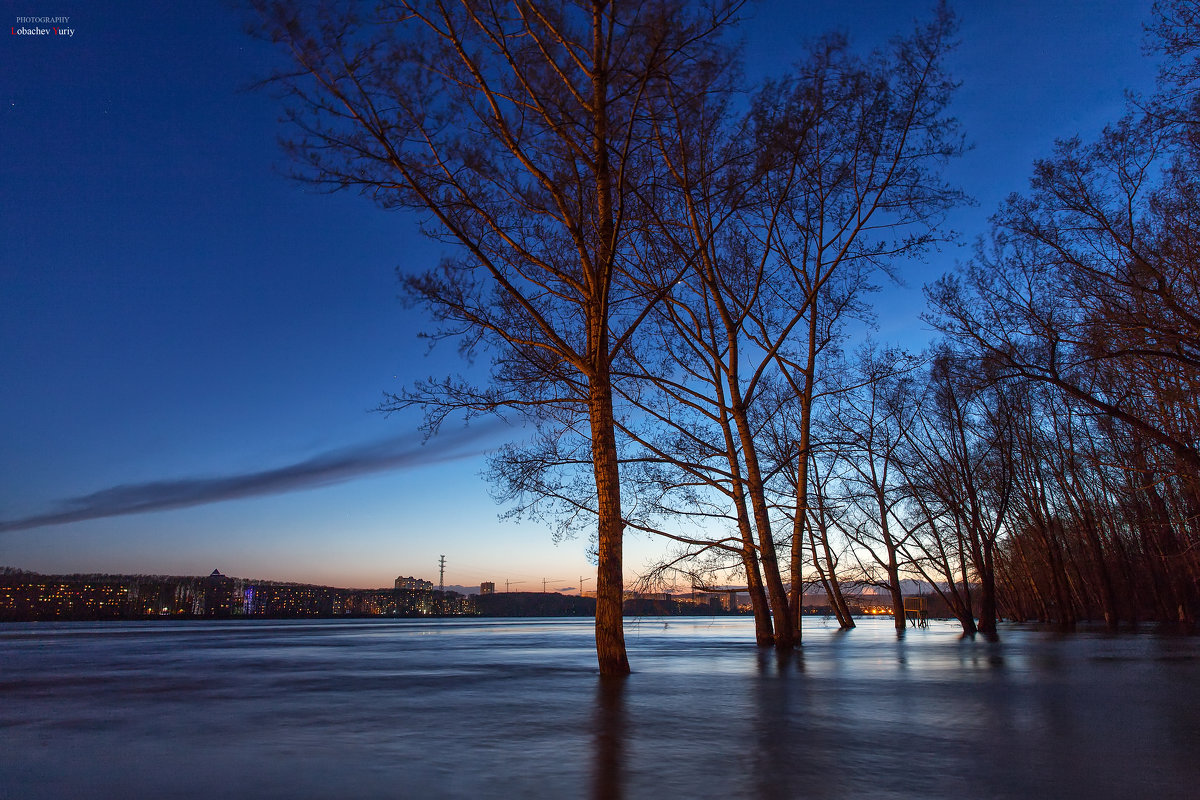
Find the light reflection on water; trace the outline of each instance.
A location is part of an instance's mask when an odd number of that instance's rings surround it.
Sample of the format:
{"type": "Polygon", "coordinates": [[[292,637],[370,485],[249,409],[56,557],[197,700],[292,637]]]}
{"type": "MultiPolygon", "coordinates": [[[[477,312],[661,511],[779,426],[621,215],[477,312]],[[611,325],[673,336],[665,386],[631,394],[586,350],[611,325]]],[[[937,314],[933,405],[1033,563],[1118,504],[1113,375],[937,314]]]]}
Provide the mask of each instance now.
{"type": "Polygon", "coordinates": [[[1195,797],[1200,786],[1200,639],[1146,635],[1061,635],[1007,628],[1000,642],[962,640],[953,625],[936,623],[898,639],[888,620],[868,620],[851,633],[807,619],[804,648],[784,656],[754,647],[750,619],[627,619],[633,677],[609,682],[596,676],[590,620],[385,620],[15,624],[0,626],[0,797],[579,797],[612,798],[1195,797]]]}

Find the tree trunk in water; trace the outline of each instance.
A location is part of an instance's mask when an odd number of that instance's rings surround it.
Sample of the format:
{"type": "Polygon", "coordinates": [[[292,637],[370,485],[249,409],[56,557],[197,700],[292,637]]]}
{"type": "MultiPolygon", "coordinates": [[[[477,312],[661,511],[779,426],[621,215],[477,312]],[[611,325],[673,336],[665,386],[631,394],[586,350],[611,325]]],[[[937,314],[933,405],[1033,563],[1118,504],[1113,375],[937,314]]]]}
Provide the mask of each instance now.
{"type": "Polygon", "coordinates": [[[893,607],[895,630],[902,632],[906,630],[906,618],[904,606],[904,599],[902,591],[900,587],[900,579],[898,570],[894,569],[889,569],[889,581],[891,585],[890,591],[893,607]]]}
{"type": "Polygon", "coordinates": [[[965,636],[973,636],[978,632],[970,603],[969,594],[964,600],[964,595],[960,592],[949,557],[944,548],[940,548],[939,571],[948,579],[946,591],[937,586],[937,580],[926,577],[927,582],[931,584],[935,592],[945,600],[951,612],[959,622],[965,636]]]}
{"type": "Polygon", "coordinates": [[[791,587],[789,601],[796,644],[802,641],[803,593],[803,581],[802,568],[805,526],[811,524],[808,518],[808,496],[809,450],[811,434],[811,418],[813,383],[816,353],[817,317],[815,296],[810,296],[810,318],[806,369],[803,374],[805,382],[803,392],[800,397],[801,406],[800,437],[797,458],[797,476],[796,485],[797,499],[790,553],[790,575],[791,587]]]}
{"type": "Polygon", "coordinates": [[[752,548],[743,552],[743,560],[747,578],[747,584],[755,620],[756,644],[760,646],[769,646],[775,643],[768,602],[757,560],[756,552],[752,548]]]}
{"type": "Polygon", "coordinates": [[[1105,549],[1102,544],[1096,516],[1088,509],[1081,514],[1081,521],[1096,568],[1099,579],[1102,608],[1107,630],[1113,631],[1117,629],[1119,620],[1117,606],[1116,595],[1112,578],[1106,562],[1105,549]]]}
{"type": "Polygon", "coordinates": [[[1074,607],[1069,596],[1068,579],[1062,565],[1062,561],[1056,538],[1053,534],[1043,528],[1044,541],[1047,552],[1047,560],[1055,604],[1054,615],[1054,621],[1064,628],[1074,627],[1075,622],[1074,607]]]}
{"type": "Polygon", "coordinates": [[[605,375],[594,377],[589,386],[589,405],[592,440],[592,452],[597,494],[598,530],[597,601],[595,623],[596,644],[599,667],[601,675],[624,675],[630,672],[623,632],[623,576],[622,561],[623,531],[617,450],[614,429],[611,388],[605,375]]]}
{"type": "Polygon", "coordinates": [[[897,547],[895,541],[891,535],[885,496],[881,490],[876,488],[876,501],[879,513],[880,531],[888,557],[887,572],[892,602],[895,627],[897,631],[902,632],[906,629],[906,619],[903,596],[900,580],[897,547]]]}
{"type": "Polygon", "coordinates": [[[974,637],[978,631],[978,627],[972,614],[972,610],[959,599],[956,591],[954,603],[950,603],[952,612],[959,621],[965,636],[974,637]]]}
{"type": "Polygon", "coordinates": [[[932,587],[934,591],[947,605],[952,615],[958,620],[965,636],[973,636],[977,631],[975,620],[969,607],[964,601],[949,565],[949,560],[944,551],[938,567],[942,574],[949,578],[946,589],[940,587],[937,580],[922,572],[924,578],[932,587]]]}
{"type": "MultiPolygon", "coordinates": [[[[742,446],[742,452],[746,469],[745,483],[758,535],[759,550],[764,580],[775,623],[774,643],[777,648],[788,649],[794,647],[793,627],[791,623],[788,595],[783,585],[772,535],[771,523],[753,437],[745,408],[735,393],[731,411],[742,446]]],[[[731,386],[731,394],[737,390],[737,386],[731,386]]]]}
{"type": "MultiPolygon", "coordinates": [[[[803,628],[802,624],[803,586],[802,569],[804,536],[807,514],[806,506],[807,502],[806,491],[800,488],[797,493],[797,501],[795,515],[793,522],[792,547],[790,557],[790,582],[789,602],[790,620],[793,627],[794,640],[797,645],[801,644],[803,628]]],[[[798,470],[798,477],[805,480],[805,470],[798,470]]],[[[802,454],[800,460],[806,460],[802,454]]]]}
{"type": "MultiPolygon", "coordinates": [[[[814,566],[817,570],[820,579],[826,590],[827,599],[835,613],[841,629],[848,630],[856,627],[843,596],[836,574],[836,568],[828,541],[828,530],[822,521],[818,526],[821,532],[822,546],[828,567],[827,571],[821,565],[821,561],[818,555],[814,530],[809,526],[809,537],[814,566]]],[[[818,497],[818,511],[824,514],[823,501],[818,497]]]]}
{"type": "Polygon", "coordinates": [[[754,540],[750,513],[745,500],[745,486],[740,471],[735,439],[727,416],[723,415],[721,421],[726,447],[726,454],[733,480],[733,498],[738,517],[738,529],[742,544],[742,555],[755,622],[756,642],[759,646],[771,646],[774,642],[774,631],[771,619],[770,609],[754,540]]]}
{"type": "Polygon", "coordinates": [[[839,625],[842,630],[849,630],[856,627],[856,623],[846,601],[840,585],[835,575],[831,574],[830,578],[830,582],[833,592],[833,600],[839,621],[839,625]]]}
{"type": "Polygon", "coordinates": [[[1048,603],[1041,586],[1036,577],[1034,566],[1026,551],[1023,541],[1023,537],[1018,536],[1014,538],[1014,548],[1021,562],[1019,574],[1023,576],[1036,606],[1038,621],[1045,622],[1050,618],[1048,603]]]}
{"type": "Polygon", "coordinates": [[[978,631],[988,638],[993,640],[997,635],[997,610],[995,573],[992,542],[985,539],[982,544],[983,566],[979,576],[981,587],[978,631]]]}

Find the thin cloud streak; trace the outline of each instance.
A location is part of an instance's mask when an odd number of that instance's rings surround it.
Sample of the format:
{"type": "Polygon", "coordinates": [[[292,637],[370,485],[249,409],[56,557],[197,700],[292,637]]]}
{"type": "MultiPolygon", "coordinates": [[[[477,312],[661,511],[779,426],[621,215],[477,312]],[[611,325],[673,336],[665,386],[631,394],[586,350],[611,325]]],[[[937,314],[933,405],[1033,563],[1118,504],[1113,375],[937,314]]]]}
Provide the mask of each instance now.
{"type": "Polygon", "coordinates": [[[279,494],[338,484],[371,474],[453,461],[480,455],[489,449],[480,442],[505,424],[496,420],[441,434],[423,444],[417,436],[406,436],[329,451],[297,463],[269,470],[210,478],[194,478],[119,485],[90,494],[63,500],[52,511],[20,519],[0,522],[0,533],[109,517],[183,508],[244,498],[279,494]]]}

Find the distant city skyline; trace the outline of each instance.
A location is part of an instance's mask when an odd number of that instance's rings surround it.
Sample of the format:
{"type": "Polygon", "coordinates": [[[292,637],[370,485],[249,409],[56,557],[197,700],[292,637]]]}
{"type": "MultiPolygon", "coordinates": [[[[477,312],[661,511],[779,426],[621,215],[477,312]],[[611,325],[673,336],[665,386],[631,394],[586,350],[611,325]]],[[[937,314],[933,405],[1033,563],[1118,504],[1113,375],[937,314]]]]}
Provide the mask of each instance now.
{"type": "MultiPolygon", "coordinates": [[[[432,350],[417,335],[428,321],[398,302],[395,272],[423,269],[439,257],[411,215],[384,213],[362,197],[320,194],[285,177],[289,168],[278,146],[280,105],[265,91],[246,88],[280,64],[270,47],[243,34],[241,17],[225,3],[69,2],[44,12],[70,17],[71,38],[8,36],[3,53],[0,141],[0,375],[0,564],[45,573],[207,574],[214,567],[236,576],[362,588],[390,586],[398,575],[435,579],[438,555],[446,554],[446,585],[478,586],[483,580],[539,592],[543,580],[573,587],[590,574],[586,537],[555,543],[546,524],[501,521],[481,476],[485,454],[516,431],[484,422],[421,445],[419,412],[371,413],[383,396],[421,377],[467,371],[450,344],[432,350]]],[[[962,26],[951,70],[963,84],[952,107],[975,148],[947,172],[979,203],[954,213],[949,222],[970,242],[1005,195],[1026,188],[1034,159],[1049,153],[1054,137],[1091,136],[1120,113],[1124,90],[1149,90],[1155,63],[1140,52],[1150,1],[956,4],[962,26]]],[[[779,2],[754,4],[743,32],[750,75],[780,74],[797,57],[801,41],[841,27],[859,47],[908,31],[935,4],[779,2]]],[[[877,294],[878,339],[920,348],[932,335],[920,325],[921,287],[970,254],[950,246],[924,264],[903,267],[906,284],[877,294]]],[[[664,548],[644,535],[628,537],[626,579],[634,579],[664,548]]]]}

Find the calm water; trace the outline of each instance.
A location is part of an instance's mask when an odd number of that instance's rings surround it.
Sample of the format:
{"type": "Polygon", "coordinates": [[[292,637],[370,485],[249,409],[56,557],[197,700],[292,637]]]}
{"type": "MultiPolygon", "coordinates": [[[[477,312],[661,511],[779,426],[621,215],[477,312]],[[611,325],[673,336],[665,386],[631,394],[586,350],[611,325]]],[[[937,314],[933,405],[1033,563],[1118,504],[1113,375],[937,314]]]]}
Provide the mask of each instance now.
{"type": "Polygon", "coordinates": [[[627,620],[633,677],[610,686],[595,675],[591,620],[401,620],[0,625],[0,797],[7,798],[409,798],[780,798],[1199,797],[1200,786],[1200,639],[1143,635],[1061,637],[1031,630],[1005,629],[1002,642],[962,641],[952,625],[938,623],[897,640],[888,620],[872,620],[847,635],[808,620],[804,650],[785,661],[753,647],[749,619],[627,620]]]}

